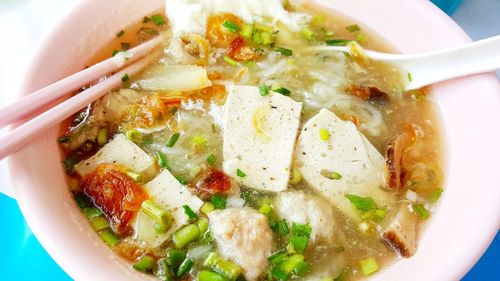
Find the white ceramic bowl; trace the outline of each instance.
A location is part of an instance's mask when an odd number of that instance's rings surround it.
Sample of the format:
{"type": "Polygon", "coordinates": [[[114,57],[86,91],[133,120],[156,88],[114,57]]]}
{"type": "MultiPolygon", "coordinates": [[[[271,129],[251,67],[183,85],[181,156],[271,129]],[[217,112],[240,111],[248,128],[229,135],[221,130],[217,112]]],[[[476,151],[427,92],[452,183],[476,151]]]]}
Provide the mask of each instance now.
{"type": "MultiPolygon", "coordinates": [[[[433,87],[433,97],[439,105],[443,116],[448,158],[445,193],[422,235],[417,253],[413,258],[401,260],[373,277],[377,280],[458,280],[469,270],[489,245],[500,225],[500,172],[498,163],[500,158],[500,88],[495,75],[485,74],[442,83],[433,87]]],[[[129,265],[112,253],[94,232],[73,202],[65,183],[57,142],[59,123],[41,135],[30,145],[10,158],[9,163],[15,193],[23,213],[37,238],[59,265],[73,278],[79,280],[144,280],[146,276],[133,271],[129,265]]],[[[163,4],[160,0],[108,0],[104,1],[83,1],[68,14],[45,40],[34,59],[22,90],[23,96],[83,68],[90,57],[131,21],[162,8],[163,4]]],[[[453,21],[426,0],[324,0],[319,2],[376,31],[382,37],[405,53],[442,49],[468,43],[469,39],[453,21]]]]}

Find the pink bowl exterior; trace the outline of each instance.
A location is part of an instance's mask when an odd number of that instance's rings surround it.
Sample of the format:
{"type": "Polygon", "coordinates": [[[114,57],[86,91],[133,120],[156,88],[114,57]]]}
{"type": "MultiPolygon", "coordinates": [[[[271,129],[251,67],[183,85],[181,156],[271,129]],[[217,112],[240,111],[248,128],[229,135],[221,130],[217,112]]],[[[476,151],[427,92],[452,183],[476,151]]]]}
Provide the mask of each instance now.
{"type": "MultiPolygon", "coordinates": [[[[422,235],[418,251],[414,258],[402,260],[374,276],[374,280],[458,280],[471,268],[491,242],[500,225],[500,175],[497,162],[500,157],[500,127],[496,124],[500,119],[500,85],[493,74],[482,74],[433,85],[434,100],[438,103],[443,117],[448,159],[445,192],[436,211],[422,235]]],[[[16,197],[31,228],[44,247],[62,268],[75,280],[146,280],[150,278],[133,271],[128,264],[113,254],[93,231],[75,205],[66,187],[57,144],[58,123],[53,128],[37,138],[32,144],[10,157],[9,162],[16,197]]],[[[27,75],[20,95],[25,95],[83,68],[90,57],[130,21],[162,8],[163,4],[160,0],[137,1],[129,0],[109,0],[105,1],[83,1],[74,8],[45,40],[38,52],[27,75]]],[[[402,52],[408,53],[441,49],[461,45],[470,41],[464,32],[449,18],[426,0],[316,0],[322,5],[346,15],[362,25],[370,27],[402,52]]]]}

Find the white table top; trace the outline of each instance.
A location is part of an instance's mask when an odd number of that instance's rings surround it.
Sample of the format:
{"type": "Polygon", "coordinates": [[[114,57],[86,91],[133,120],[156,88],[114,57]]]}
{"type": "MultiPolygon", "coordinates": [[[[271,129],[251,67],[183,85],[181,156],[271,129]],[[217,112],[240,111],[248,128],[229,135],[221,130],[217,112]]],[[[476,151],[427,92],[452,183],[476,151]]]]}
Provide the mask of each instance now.
{"type": "MultiPolygon", "coordinates": [[[[29,65],[32,55],[43,37],[58,21],[67,10],[79,0],[0,0],[0,37],[3,41],[0,45],[0,108],[14,101],[18,92],[25,71],[29,65]]],[[[475,40],[500,34],[500,0],[466,0],[452,18],[475,40]]],[[[6,160],[0,160],[0,191],[12,196],[11,185],[6,160]]],[[[0,129],[0,135],[6,131],[0,129]]]]}

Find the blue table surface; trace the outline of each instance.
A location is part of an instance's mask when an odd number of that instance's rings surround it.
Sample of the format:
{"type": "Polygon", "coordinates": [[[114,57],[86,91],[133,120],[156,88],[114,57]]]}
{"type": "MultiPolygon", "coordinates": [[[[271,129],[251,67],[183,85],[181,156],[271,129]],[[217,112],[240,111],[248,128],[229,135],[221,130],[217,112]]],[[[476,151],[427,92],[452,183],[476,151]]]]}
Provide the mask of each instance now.
{"type": "MultiPolygon", "coordinates": [[[[6,226],[0,232],[0,263],[2,267],[0,270],[0,280],[32,280],[35,275],[37,280],[52,280],[63,281],[71,279],[51,258],[39,243],[31,231],[23,217],[19,209],[16,201],[0,193],[0,213],[4,221],[3,225],[6,226]]],[[[493,243],[475,266],[462,280],[465,281],[500,281],[500,271],[496,269],[500,264],[500,235],[497,234],[493,243]]]]}

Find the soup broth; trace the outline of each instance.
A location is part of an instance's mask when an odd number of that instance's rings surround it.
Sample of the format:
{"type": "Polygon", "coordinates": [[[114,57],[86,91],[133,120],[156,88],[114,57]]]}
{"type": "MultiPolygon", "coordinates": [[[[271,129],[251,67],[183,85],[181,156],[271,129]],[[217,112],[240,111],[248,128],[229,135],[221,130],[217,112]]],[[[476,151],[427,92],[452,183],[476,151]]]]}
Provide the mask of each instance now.
{"type": "MultiPolygon", "coordinates": [[[[404,86],[412,73],[404,73],[390,65],[365,58],[362,48],[389,52],[393,50],[368,30],[345,18],[328,13],[315,6],[287,7],[286,13],[310,14],[305,25],[298,30],[282,22],[247,22],[233,14],[221,13],[208,16],[205,34],[176,34],[164,13],[155,14],[123,31],[117,31],[116,39],[100,51],[90,63],[99,61],[160,34],[165,38],[163,54],[139,75],[122,79],[123,85],[87,107],[62,126],[63,134],[59,140],[65,155],[63,163],[68,175],[68,185],[82,211],[96,231],[113,250],[133,264],[134,269],[158,276],[162,280],[285,280],[290,279],[319,280],[356,280],[368,277],[401,257],[410,257],[415,251],[420,229],[431,214],[442,191],[441,142],[437,111],[425,90],[405,91],[404,86]],[[227,125],[229,97],[242,89],[240,85],[257,87],[262,99],[268,97],[302,108],[297,126],[300,133],[291,132],[294,156],[284,170],[290,177],[284,190],[271,190],[272,181],[265,188],[243,184],[252,177],[252,170],[239,168],[233,175],[227,167],[227,125]],[[336,141],[337,132],[345,129],[366,144],[353,150],[366,149],[366,156],[383,160],[384,168],[376,171],[377,178],[383,178],[383,185],[375,187],[382,197],[368,196],[370,186],[360,195],[349,189],[341,197],[350,208],[346,209],[338,205],[328,189],[317,185],[307,174],[307,156],[312,147],[304,146],[310,121],[329,114],[339,117],[339,130],[318,129],[318,143],[336,141]],[[350,53],[343,53],[320,50],[319,45],[350,45],[350,53]],[[164,184],[172,175],[182,189],[172,191],[172,184],[164,184]],[[262,239],[252,240],[244,231],[256,232],[262,239]],[[136,170],[145,160],[154,162],[146,169],[136,170]],[[395,228],[394,224],[409,225],[410,232],[395,228]],[[201,72],[206,74],[206,80],[192,81],[201,72]],[[252,247],[254,252],[246,253],[242,245],[252,247]],[[255,255],[252,266],[245,257],[255,255]],[[155,187],[161,176],[164,181],[160,188],[155,187]],[[237,220],[243,218],[248,221],[248,227],[237,220]],[[121,150],[112,146],[120,140],[121,150]]],[[[258,138],[266,138],[282,124],[268,124],[271,108],[263,110],[258,109],[250,120],[258,138]]],[[[349,178],[338,166],[320,172],[332,184],[341,184],[349,178]]],[[[354,180],[364,177],[349,169],[354,180]]],[[[253,150],[242,142],[242,150],[253,150]]],[[[337,147],[330,144],[327,149],[334,151],[337,147]]]]}

